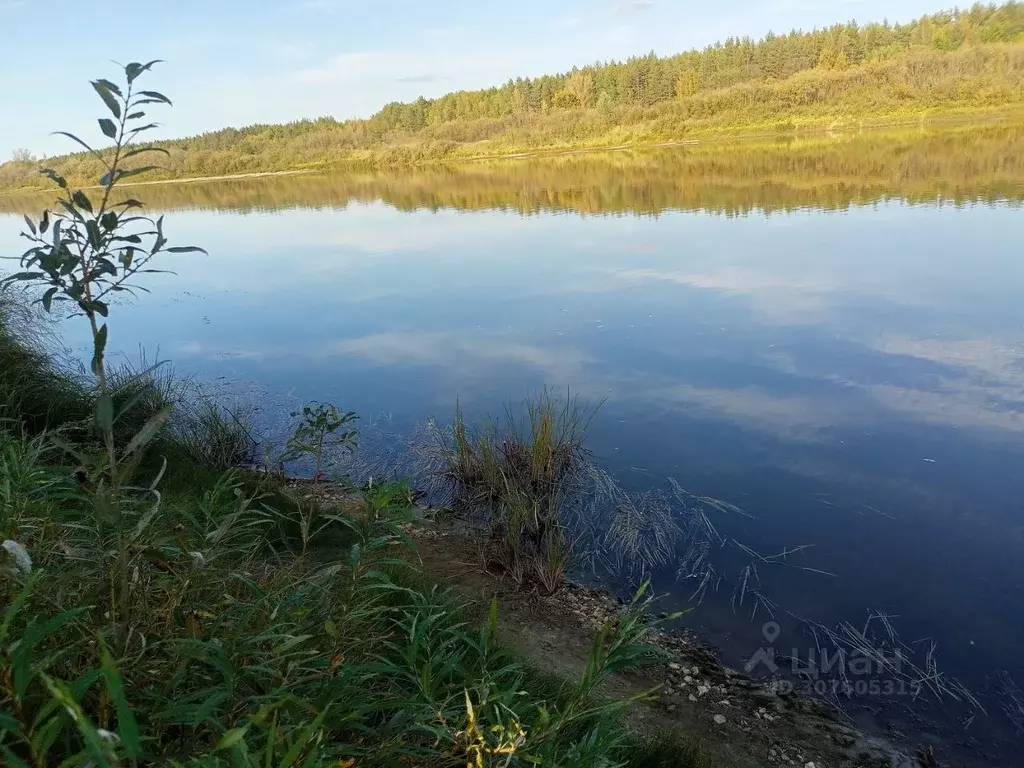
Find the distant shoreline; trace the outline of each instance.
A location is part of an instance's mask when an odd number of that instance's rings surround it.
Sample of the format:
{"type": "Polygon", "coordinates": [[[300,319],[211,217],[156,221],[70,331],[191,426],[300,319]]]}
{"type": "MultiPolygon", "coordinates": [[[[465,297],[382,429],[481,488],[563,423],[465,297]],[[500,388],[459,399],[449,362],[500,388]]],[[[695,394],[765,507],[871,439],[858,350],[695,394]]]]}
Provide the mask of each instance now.
{"type": "MultiPolygon", "coordinates": [[[[701,138],[597,145],[590,146],[540,147],[496,154],[452,155],[406,162],[377,162],[373,157],[351,157],[325,164],[319,167],[182,177],[126,182],[118,186],[125,188],[246,180],[295,176],[323,175],[354,170],[383,171],[502,161],[511,161],[623,152],[674,149],[715,144],[728,145],[760,140],[825,137],[831,134],[844,135],[861,132],[883,132],[914,126],[922,127],[988,125],[1024,120],[1024,111],[1013,109],[999,111],[993,114],[919,116],[905,119],[890,119],[877,122],[866,120],[835,122],[829,125],[812,125],[799,130],[775,131],[754,131],[747,133],[712,133],[701,138]]],[[[28,196],[47,193],[45,188],[23,187],[16,189],[0,189],[0,197],[28,196]]],[[[82,189],[99,189],[98,185],[75,185],[82,189]]]]}
{"type": "Polygon", "coordinates": [[[124,183],[118,186],[125,187],[144,186],[211,181],[245,179],[249,178],[272,177],[295,175],[300,175],[318,172],[310,169],[296,169],[290,170],[259,172],[210,176],[200,176],[124,183]]]}
{"type": "MultiPolygon", "coordinates": [[[[320,170],[308,169],[272,171],[209,176],[199,176],[119,183],[118,188],[170,185],[216,181],[223,181],[253,179],[267,177],[278,177],[313,174],[322,172],[320,170]]],[[[22,188],[13,190],[0,190],[0,197],[27,196],[42,194],[46,194],[47,190],[39,188],[22,188]]],[[[103,189],[99,184],[77,187],[83,189],[103,189]]]]}

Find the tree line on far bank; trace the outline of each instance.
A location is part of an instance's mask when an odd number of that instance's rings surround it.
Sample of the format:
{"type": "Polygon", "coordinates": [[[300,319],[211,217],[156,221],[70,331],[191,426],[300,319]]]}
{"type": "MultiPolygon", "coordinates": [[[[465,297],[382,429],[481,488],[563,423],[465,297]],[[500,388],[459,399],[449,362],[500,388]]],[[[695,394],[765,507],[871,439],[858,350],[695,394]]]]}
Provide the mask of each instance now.
{"type": "MultiPolygon", "coordinates": [[[[841,24],[810,32],[770,33],[759,41],[734,37],[706,48],[665,57],[650,54],[620,62],[598,63],[558,75],[510,80],[502,86],[388,105],[369,119],[339,121],[329,117],[284,124],[230,128],[164,144],[171,153],[162,164],[165,178],[318,168],[344,163],[391,165],[537,149],[651,143],[714,135],[897,122],[940,116],[966,117],[996,114],[1024,104],[1024,4],[1015,0],[1002,5],[983,5],[925,16],[905,24],[841,24]]],[[[38,186],[35,160],[25,153],[0,167],[0,190],[38,186]]],[[[66,176],[77,180],[95,176],[94,159],[81,153],[47,161],[66,176]]]]}

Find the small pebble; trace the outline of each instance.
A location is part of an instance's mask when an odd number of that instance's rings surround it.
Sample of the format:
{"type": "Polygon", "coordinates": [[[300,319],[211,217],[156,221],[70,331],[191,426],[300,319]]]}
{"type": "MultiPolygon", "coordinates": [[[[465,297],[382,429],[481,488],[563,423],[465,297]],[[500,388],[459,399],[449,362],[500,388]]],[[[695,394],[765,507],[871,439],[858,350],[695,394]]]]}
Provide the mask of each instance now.
{"type": "Polygon", "coordinates": [[[713,718],[714,722],[719,725],[722,725],[726,723],[726,717],[720,714],[716,714],[713,718]]]}

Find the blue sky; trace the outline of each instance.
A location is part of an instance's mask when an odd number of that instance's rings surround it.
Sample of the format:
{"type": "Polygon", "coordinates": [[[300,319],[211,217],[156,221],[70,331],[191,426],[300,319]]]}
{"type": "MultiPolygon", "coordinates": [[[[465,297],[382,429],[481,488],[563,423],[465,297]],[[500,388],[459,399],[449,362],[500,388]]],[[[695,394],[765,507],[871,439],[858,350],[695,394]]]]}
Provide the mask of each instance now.
{"type": "Polygon", "coordinates": [[[177,106],[161,115],[163,137],[175,137],[233,125],[283,121],[329,114],[340,118],[369,115],[387,102],[500,83],[518,75],[539,75],[611,58],[617,59],[654,50],[662,55],[709,44],[733,34],[759,37],[767,32],[819,26],[850,19],[903,21],[943,7],[942,0],[643,0],[520,0],[516,2],[396,0],[279,0],[272,2],[221,0],[129,3],[95,0],[85,4],[68,0],[0,0],[0,162],[19,147],[47,155],[68,149],[65,141],[48,135],[53,130],[93,133],[102,107],[86,81],[118,74],[111,61],[166,59],[146,83],[173,98],[177,106]]]}

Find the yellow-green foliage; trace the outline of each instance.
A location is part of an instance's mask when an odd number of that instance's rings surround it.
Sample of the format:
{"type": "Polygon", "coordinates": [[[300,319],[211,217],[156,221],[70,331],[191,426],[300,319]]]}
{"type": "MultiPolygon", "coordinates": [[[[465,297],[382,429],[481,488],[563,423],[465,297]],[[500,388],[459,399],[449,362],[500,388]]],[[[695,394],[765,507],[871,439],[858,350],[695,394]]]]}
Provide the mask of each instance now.
{"type": "MultiPolygon", "coordinates": [[[[667,210],[703,210],[732,215],[757,209],[770,212],[810,207],[836,209],[893,198],[931,202],[939,198],[949,203],[1024,198],[1024,128],[994,122],[990,125],[915,127],[897,131],[844,133],[798,138],[776,138],[708,143],[663,150],[565,154],[518,160],[493,160],[422,167],[353,171],[341,174],[156,185],[137,190],[154,210],[210,208],[247,212],[290,207],[344,207],[352,203],[381,200],[401,210],[452,208],[462,210],[506,209],[528,214],[544,211],[571,211],[582,214],[657,214],[667,210]]],[[[0,213],[33,214],[50,200],[50,195],[0,195],[0,213]]]]}
{"type": "MultiPolygon", "coordinates": [[[[661,58],[652,54],[623,62],[591,66],[560,75],[511,81],[500,87],[388,105],[368,120],[337,121],[332,118],[223,130],[168,143],[165,179],[327,167],[340,164],[399,165],[545,149],[652,143],[740,133],[793,131],[911,121],[940,117],[970,117],[997,114],[1024,103],[1024,3],[1011,2],[928,16],[908,24],[837,25],[824,30],[768,36],[761,40],[731,39],[702,50],[661,58]]],[[[94,183],[101,173],[88,155],[74,155],[46,161],[77,184],[94,183]]],[[[40,186],[33,163],[21,161],[0,165],[0,190],[40,186]]]]}

